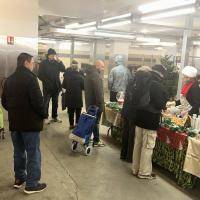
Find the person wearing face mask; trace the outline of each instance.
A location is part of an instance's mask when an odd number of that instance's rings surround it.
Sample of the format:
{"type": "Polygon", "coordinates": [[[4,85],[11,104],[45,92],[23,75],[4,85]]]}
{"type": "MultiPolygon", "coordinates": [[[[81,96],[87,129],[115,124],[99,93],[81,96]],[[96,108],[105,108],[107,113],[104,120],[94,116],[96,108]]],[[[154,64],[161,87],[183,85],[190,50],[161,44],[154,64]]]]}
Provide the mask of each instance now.
{"type": "Polygon", "coordinates": [[[182,70],[183,80],[183,86],[181,92],[180,98],[180,102],[182,106],[184,111],[181,113],[183,117],[187,113],[192,116],[194,114],[199,114],[200,102],[200,88],[197,79],[197,69],[191,66],[187,66],[182,70]]]}
{"type": "Polygon", "coordinates": [[[96,65],[88,65],[86,71],[86,75],[84,83],[85,95],[86,108],[87,110],[89,106],[97,106],[98,108],[98,110],[96,122],[93,132],[94,137],[93,140],[93,146],[98,147],[103,147],[104,145],[104,143],[100,140],[99,135],[99,124],[104,107],[104,99],[103,82],[103,78],[102,76],[104,68],[104,62],[100,60],[97,60],[95,64],[96,65]]]}
{"type": "Polygon", "coordinates": [[[59,94],[62,88],[61,87],[60,76],[60,72],[65,72],[65,67],[61,60],[58,57],[55,50],[50,48],[48,51],[46,60],[42,61],[40,64],[38,72],[38,76],[41,81],[42,81],[43,86],[43,90],[45,105],[45,112],[48,117],[49,103],[52,98],[52,120],[48,121],[48,123],[53,122],[57,122],[61,123],[62,122],[58,117],[57,111],[58,107],[58,100],[59,94]]]}
{"type": "Polygon", "coordinates": [[[8,111],[9,121],[9,129],[11,132],[11,136],[14,149],[14,165],[15,181],[13,186],[17,189],[21,188],[24,183],[26,184],[24,191],[25,193],[30,194],[37,193],[42,191],[48,186],[44,183],[39,183],[41,176],[41,164],[40,141],[40,132],[43,127],[43,119],[46,118],[44,107],[44,103],[42,93],[39,86],[38,80],[36,76],[33,72],[34,64],[33,56],[29,54],[25,53],[21,53],[17,59],[17,68],[15,72],[6,80],[3,91],[2,96],[2,104],[4,108],[8,111]]]}

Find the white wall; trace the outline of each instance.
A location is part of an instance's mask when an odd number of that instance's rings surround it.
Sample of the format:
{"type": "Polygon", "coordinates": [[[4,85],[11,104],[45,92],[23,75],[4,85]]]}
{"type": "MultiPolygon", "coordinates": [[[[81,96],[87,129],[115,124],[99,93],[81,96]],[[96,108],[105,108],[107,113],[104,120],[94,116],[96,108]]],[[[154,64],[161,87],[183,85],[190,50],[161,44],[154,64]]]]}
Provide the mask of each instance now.
{"type": "Polygon", "coordinates": [[[0,35],[7,35],[23,37],[38,37],[38,12],[39,14],[38,7],[38,0],[0,0],[0,35]]]}

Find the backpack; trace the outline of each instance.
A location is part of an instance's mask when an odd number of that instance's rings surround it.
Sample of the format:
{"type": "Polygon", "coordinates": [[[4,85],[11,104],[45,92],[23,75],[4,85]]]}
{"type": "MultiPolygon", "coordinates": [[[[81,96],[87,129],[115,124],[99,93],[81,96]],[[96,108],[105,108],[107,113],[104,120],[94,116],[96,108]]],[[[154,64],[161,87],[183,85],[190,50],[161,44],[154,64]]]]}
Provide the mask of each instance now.
{"type": "Polygon", "coordinates": [[[123,104],[122,112],[121,114],[125,117],[129,118],[130,119],[134,119],[136,111],[136,110],[140,109],[141,110],[145,110],[149,107],[150,101],[150,89],[152,81],[152,77],[150,72],[142,71],[138,71],[133,79],[130,79],[126,89],[124,105],[123,104]]]}
{"type": "Polygon", "coordinates": [[[150,103],[150,89],[152,81],[152,76],[150,72],[142,71],[138,71],[136,74],[132,84],[130,86],[130,94],[131,92],[130,99],[131,97],[130,101],[134,108],[137,109],[142,109],[147,107],[150,103]]]}

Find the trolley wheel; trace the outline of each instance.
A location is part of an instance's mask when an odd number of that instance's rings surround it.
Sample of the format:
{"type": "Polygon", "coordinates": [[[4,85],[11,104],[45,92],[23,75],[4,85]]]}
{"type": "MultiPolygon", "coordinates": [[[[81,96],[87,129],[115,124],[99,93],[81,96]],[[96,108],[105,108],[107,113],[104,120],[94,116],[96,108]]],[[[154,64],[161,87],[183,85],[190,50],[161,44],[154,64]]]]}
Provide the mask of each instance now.
{"type": "Polygon", "coordinates": [[[87,156],[91,155],[92,151],[92,147],[91,146],[87,146],[85,150],[85,155],[87,156]]]}
{"type": "Polygon", "coordinates": [[[74,141],[73,141],[71,146],[71,150],[73,151],[77,151],[76,150],[78,146],[78,143],[74,141]]]}

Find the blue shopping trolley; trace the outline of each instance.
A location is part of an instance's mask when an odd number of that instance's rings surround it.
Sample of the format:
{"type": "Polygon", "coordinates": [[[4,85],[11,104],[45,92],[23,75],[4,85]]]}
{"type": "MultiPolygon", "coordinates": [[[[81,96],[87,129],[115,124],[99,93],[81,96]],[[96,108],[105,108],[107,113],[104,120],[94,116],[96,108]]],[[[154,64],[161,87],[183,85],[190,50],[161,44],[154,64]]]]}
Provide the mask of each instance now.
{"type": "Polygon", "coordinates": [[[90,106],[87,111],[87,113],[82,113],[79,119],[78,123],[76,127],[70,135],[71,136],[69,136],[72,141],[71,149],[72,151],[76,151],[78,144],[80,144],[84,147],[85,153],[85,155],[90,155],[92,152],[92,145],[90,145],[90,139],[96,122],[96,118],[98,110],[98,107],[94,106],[90,106]]]}

